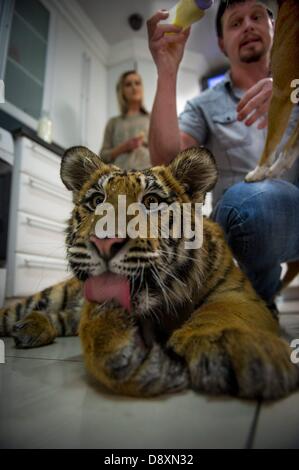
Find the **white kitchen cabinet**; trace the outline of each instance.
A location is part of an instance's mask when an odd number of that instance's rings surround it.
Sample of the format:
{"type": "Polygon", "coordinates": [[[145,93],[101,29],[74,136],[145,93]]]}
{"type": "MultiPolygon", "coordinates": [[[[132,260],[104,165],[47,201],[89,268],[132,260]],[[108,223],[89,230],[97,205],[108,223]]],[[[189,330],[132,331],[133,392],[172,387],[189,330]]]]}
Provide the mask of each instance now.
{"type": "Polygon", "coordinates": [[[18,211],[17,215],[16,224],[18,228],[16,235],[16,246],[19,252],[26,253],[30,253],[43,256],[64,259],[66,251],[65,244],[65,223],[54,221],[48,218],[43,217],[39,217],[28,212],[18,211]]]}
{"type": "Polygon", "coordinates": [[[66,222],[71,215],[72,205],[72,195],[63,185],[60,179],[60,167],[61,157],[26,137],[19,137],[16,142],[15,149],[15,164],[13,169],[12,196],[10,211],[7,272],[6,297],[18,297],[32,294],[44,288],[61,281],[72,275],[67,269],[65,253],[65,234],[66,222]]]}
{"type": "Polygon", "coordinates": [[[41,114],[43,102],[49,34],[50,16],[49,10],[39,1],[31,1],[15,0],[12,2],[7,2],[14,6],[11,17],[10,32],[4,77],[6,93],[6,101],[14,107],[27,115],[32,120],[38,120],[41,114]]]}
{"type": "Polygon", "coordinates": [[[67,208],[70,213],[71,203],[66,190],[61,188],[59,183],[56,185],[48,182],[44,179],[47,175],[43,174],[43,179],[21,172],[19,180],[19,197],[18,210],[28,212],[32,214],[39,215],[46,219],[62,222],[65,220],[66,210],[67,208]]]}
{"type": "Polygon", "coordinates": [[[67,277],[71,277],[70,273],[66,272],[66,266],[64,260],[54,259],[50,259],[45,257],[41,257],[30,254],[15,253],[17,254],[14,258],[14,263],[12,267],[14,274],[13,291],[11,292],[11,296],[16,297],[20,297],[30,295],[36,292],[38,292],[67,278],[67,277]]]}
{"type": "Polygon", "coordinates": [[[29,174],[40,179],[44,179],[48,182],[65,189],[63,184],[60,179],[59,175],[60,167],[59,169],[60,158],[54,153],[27,138],[26,137],[22,143],[22,157],[18,163],[19,165],[19,169],[22,173],[29,174]]]}
{"type": "Polygon", "coordinates": [[[104,128],[107,121],[107,73],[106,64],[108,45],[81,9],[75,0],[42,0],[30,2],[25,9],[22,0],[16,0],[15,7],[11,9],[7,22],[9,27],[3,40],[9,44],[8,53],[0,54],[0,71],[3,67],[7,71],[4,77],[6,82],[6,101],[3,105],[4,111],[36,131],[43,111],[48,112],[53,125],[53,140],[64,148],[76,145],[85,145],[98,153],[101,144],[104,128]],[[31,6],[35,3],[36,11],[31,6]]]}

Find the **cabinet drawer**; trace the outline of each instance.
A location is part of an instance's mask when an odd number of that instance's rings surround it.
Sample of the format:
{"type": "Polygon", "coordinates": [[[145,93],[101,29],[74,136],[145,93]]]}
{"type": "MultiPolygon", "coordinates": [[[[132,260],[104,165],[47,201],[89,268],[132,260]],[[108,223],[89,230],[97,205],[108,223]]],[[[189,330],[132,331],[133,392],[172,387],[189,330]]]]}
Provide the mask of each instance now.
{"type": "Polygon", "coordinates": [[[45,219],[51,219],[60,222],[65,222],[70,216],[73,205],[70,195],[66,189],[61,189],[52,185],[47,182],[32,176],[22,173],[20,175],[20,184],[18,204],[17,208],[19,211],[28,212],[34,215],[40,216],[45,219]]]}
{"type": "Polygon", "coordinates": [[[30,174],[39,178],[45,176],[48,182],[65,189],[60,177],[60,171],[61,157],[60,157],[41,146],[25,138],[23,138],[21,142],[21,152],[20,171],[30,174]]]}
{"type": "Polygon", "coordinates": [[[44,257],[16,253],[13,277],[13,284],[9,290],[8,296],[14,296],[14,297],[30,295],[73,276],[67,271],[66,264],[64,261],[57,259],[52,259],[44,257]]]}
{"type": "Polygon", "coordinates": [[[66,224],[56,222],[29,214],[18,211],[16,225],[17,225],[16,242],[15,251],[20,252],[58,258],[63,260],[66,258],[65,239],[65,232],[66,224]]]}

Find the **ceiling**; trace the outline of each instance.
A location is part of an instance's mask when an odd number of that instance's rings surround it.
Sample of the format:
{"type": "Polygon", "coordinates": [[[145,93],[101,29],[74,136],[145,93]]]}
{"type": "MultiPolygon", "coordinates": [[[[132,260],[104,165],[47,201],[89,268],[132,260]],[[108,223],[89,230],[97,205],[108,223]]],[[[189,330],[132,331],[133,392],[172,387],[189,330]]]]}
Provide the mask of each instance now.
{"type": "MultiPolygon", "coordinates": [[[[156,11],[162,8],[169,9],[178,2],[174,0],[78,0],[79,4],[98,30],[109,44],[112,45],[124,40],[135,37],[147,39],[146,24],[146,20],[156,11]],[[128,17],[134,13],[138,13],[142,15],[145,20],[142,28],[138,31],[133,31],[128,24],[128,17]]],[[[224,57],[218,48],[215,31],[215,17],[219,0],[215,0],[214,6],[208,10],[204,18],[199,22],[193,25],[191,30],[191,34],[188,40],[187,47],[189,50],[203,54],[210,66],[211,70],[222,66],[226,63],[224,57]]]]}

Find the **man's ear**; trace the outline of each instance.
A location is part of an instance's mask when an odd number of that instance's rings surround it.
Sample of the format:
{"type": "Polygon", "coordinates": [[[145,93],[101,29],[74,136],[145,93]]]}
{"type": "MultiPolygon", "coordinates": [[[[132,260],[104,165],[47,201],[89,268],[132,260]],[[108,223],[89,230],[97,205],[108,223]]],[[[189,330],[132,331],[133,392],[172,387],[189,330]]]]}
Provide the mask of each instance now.
{"type": "Polygon", "coordinates": [[[93,172],[101,168],[104,164],[101,159],[87,148],[82,146],[75,146],[77,147],[72,147],[66,150],[62,158],[61,165],[60,174],[62,181],[68,190],[79,191],[83,185],[90,177],[93,172]]]}
{"type": "Polygon", "coordinates": [[[218,45],[222,53],[226,56],[227,56],[226,49],[225,51],[224,41],[222,37],[218,37],[218,45]]]}
{"type": "Polygon", "coordinates": [[[218,173],[214,157],[213,156],[210,151],[203,147],[194,147],[180,152],[174,160],[170,163],[169,167],[173,175],[186,189],[186,193],[194,200],[204,198],[205,194],[215,186],[218,178],[218,173]]]}

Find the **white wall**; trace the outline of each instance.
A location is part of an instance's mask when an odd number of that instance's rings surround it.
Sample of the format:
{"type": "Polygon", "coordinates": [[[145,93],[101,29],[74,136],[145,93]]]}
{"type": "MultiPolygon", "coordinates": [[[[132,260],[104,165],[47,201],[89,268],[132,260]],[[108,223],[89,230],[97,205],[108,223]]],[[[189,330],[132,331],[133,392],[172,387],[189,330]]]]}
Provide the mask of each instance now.
{"type": "Polygon", "coordinates": [[[49,58],[50,65],[48,72],[53,82],[48,84],[50,94],[48,107],[53,121],[53,140],[63,147],[67,147],[80,144],[88,145],[95,153],[99,151],[103,131],[107,117],[107,76],[106,57],[108,46],[105,41],[75,1],[63,0],[56,0],[48,1],[44,0],[46,5],[51,9],[53,26],[51,54],[49,58]]]}
{"type": "Polygon", "coordinates": [[[81,80],[81,55],[83,52],[83,45],[81,39],[63,17],[58,17],[56,31],[56,47],[54,52],[53,71],[54,82],[52,88],[52,97],[51,101],[50,114],[53,121],[53,138],[56,142],[64,147],[80,144],[81,135],[80,126],[80,102],[81,80]]]}
{"type": "Polygon", "coordinates": [[[155,95],[156,89],[157,75],[156,68],[151,59],[140,59],[137,63],[138,70],[143,79],[144,89],[144,100],[147,111],[151,111],[155,95]]]}
{"type": "Polygon", "coordinates": [[[119,109],[116,96],[116,85],[121,74],[126,71],[131,70],[135,68],[134,60],[129,58],[116,64],[112,66],[108,66],[107,71],[108,82],[107,91],[107,119],[111,117],[119,114],[119,109]]]}
{"type": "Polygon", "coordinates": [[[107,90],[108,84],[106,67],[93,57],[91,65],[91,75],[88,112],[87,139],[88,147],[97,154],[99,152],[102,142],[102,138],[107,118],[107,90]]]}

